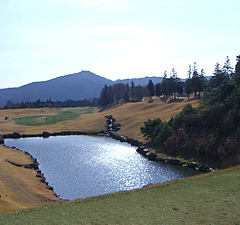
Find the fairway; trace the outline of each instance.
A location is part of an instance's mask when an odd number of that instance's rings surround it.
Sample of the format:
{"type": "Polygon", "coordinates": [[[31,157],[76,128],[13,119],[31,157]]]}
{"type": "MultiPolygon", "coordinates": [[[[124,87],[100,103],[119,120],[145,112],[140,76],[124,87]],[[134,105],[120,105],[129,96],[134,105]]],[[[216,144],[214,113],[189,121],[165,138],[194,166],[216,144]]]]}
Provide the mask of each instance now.
{"type": "Polygon", "coordinates": [[[42,115],[26,116],[22,117],[14,118],[13,119],[17,125],[28,125],[32,126],[45,125],[49,125],[56,124],[56,123],[68,120],[72,120],[77,118],[82,114],[90,114],[94,112],[94,108],[86,107],[80,107],[76,108],[69,108],[61,110],[60,113],[59,113],[55,115],[42,115]]]}

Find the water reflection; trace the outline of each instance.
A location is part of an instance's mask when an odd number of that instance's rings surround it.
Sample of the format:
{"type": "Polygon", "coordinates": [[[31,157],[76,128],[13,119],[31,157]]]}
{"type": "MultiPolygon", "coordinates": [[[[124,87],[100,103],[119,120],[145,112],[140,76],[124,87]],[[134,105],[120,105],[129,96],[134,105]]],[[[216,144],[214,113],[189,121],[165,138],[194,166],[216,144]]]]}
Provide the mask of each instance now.
{"type": "Polygon", "coordinates": [[[12,139],[6,139],[6,145],[10,146],[14,146],[22,150],[27,151],[35,157],[40,164],[40,168],[50,185],[54,187],[54,191],[62,198],[71,200],[75,199],[100,195],[116,192],[140,188],[150,183],[158,183],[170,180],[178,179],[197,174],[198,172],[193,170],[158,162],[154,162],[150,161],[136,152],[136,148],[126,143],[119,142],[110,138],[83,136],[64,136],[62,137],[51,137],[46,139],[40,138],[12,139]]]}

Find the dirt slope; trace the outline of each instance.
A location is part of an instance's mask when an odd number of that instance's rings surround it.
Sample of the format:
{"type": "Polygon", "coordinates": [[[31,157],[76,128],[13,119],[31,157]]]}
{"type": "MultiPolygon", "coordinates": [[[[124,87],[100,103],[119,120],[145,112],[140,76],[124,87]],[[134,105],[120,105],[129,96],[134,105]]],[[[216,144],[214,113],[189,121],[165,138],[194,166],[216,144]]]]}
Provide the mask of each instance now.
{"type": "Polygon", "coordinates": [[[16,162],[20,164],[30,164],[31,160],[22,152],[18,150],[10,148],[0,145],[0,196],[1,194],[0,203],[0,212],[4,212],[26,208],[40,206],[40,205],[52,203],[60,200],[54,196],[52,191],[46,189],[46,184],[41,183],[33,170],[15,166],[7,162],[6,159],[10,161],[16,162]]]}

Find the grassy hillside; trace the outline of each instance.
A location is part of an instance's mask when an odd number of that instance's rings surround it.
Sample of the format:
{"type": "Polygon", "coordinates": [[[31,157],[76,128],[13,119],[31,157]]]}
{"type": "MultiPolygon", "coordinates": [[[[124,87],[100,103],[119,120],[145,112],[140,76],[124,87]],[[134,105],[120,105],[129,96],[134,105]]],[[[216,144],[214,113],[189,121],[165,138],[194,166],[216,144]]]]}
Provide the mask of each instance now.
{"type": "Polygon", "coordinates": [[[58,204],[32,209],[9,213],[0,215],[0,223],[3,224],[95,224],[240,224],[240,194],[239,190],[240,180],[240,167],[226,170],[212,174],[205,174],[198,176],[151,186],[131,191],[118,193],[90,198],[77,200],[73,202],[63,202],[58,204]]]}
{"type": "MultiPolygon", "coordinates": [[[[40,109],[14,109],[0,110],[0,134],[16,132],[23,133],[41,133],[44,131],[53,132],[70,130],[73,131],[99,131],[106,128],[104,126],[106,119],[103,117],[106,115],[112,115],[116,118],[116,122],[122,124],[121,130],[117,133],[119,134],[129,136],[129,137],[138,139],[144,141],[143,136],[140,132],[140,128],[148,118],[153,119],[158,117],[164,120],[168,120],[172,117],[176,115],[189,103],[193,105],[193,107],[197,106],[200,102],[196,100],[192,101],[188,101],[186,99],[182,102],[165,103],[158,98],[151,103],[146,102],[129,103],[114,107],[105,111],[98,113],[99,109],[95,109],[95,113],[91,114],[84,114],[73,120],[59,122],[55,124],[49,125],[34,126],[18,125],[11,119],[14,117],[19,117],[33,115],[40,115],[40,109]],[[4,117],[9,116],[11,122],[5,122],[4,117]]],[[[44,108],[42,115],[55,115],[60,113],[59,109],[44,108]]]]}

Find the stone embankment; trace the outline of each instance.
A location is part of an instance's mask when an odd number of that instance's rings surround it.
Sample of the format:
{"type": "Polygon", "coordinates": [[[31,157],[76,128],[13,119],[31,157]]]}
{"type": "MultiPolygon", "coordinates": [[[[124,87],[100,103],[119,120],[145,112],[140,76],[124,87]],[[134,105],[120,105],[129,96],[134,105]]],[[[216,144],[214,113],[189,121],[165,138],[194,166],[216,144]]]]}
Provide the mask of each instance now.
{"type": "Polygon", "coordinates": [[[4,134],[2,135],[3,139],[11,138],[12,139],[24,138],[35,137],[40,137],[47,138],[51,136],[61,136],[78,135],[99,135],[103,133],[104,133],[104,131],[96,132],[89,132],[71,131],[63,131],[51,133],[44,131],[43,133],[39,134],[22,134],[15,132],[11,134],[4,134]]]}
{"type": "Polygon", "coordinates": [[[169,158],[158,158],[156,153],[151,152],[143,146],[139,146],[137,150],[136,151],[142,155],[148,158],[149,160],[162,162],[180,166],[187,167],[198,170],[205,173],[215,171],[212,168],[204,165],[198,165],[197,163],[193,162],[181,162],[180,160],[172,158],[168,159],[169,158]]]}
{"type": "Polygon", "coordinates": [[[116,132],[120,130],[121,124],[115,124],[115,119],[112,115],[108,115],[104,117],[107,118],[106,125],[105,124],[106,129],[103,133],[112,138],[118,140],[122,142],[126,142],[134,146],[139,146],[143,145],[143,143],[138,141],[138,140],[131,138],[130,138],[123,136],[119,136],[119,135],[114,132],[116,132]]]}
{"type": "MultiPolygon", "coordinates": [[[[36,158],[35,158],[29,153],[25,151],[22,151],[30,158],[32,163],[28,164],[21,164],[11,161],[13,160],[6,159],[7,162],[13,165],[18,167],[22,167],[27,169],[31,169],[35,171],[36,173],[36,177],[39,177],[39,181],[46,184],[46,188],[52,191],[55,196],[58,197],[56,193],[53,191],[53,187],[49,185],[49,184],[44,176],[44,175],[39,168],[39,163],[38,163],[36,158]]],[[[14,147],[11,148],[21,151],[23,150],[18,149],[14,147]]]]}
{"type": "Polygon", "coordinates": [[[120,136],[114,132],[120,130],[120,124],[115,125],[115,120],[112,115],[109,116],[105,116],[106,119],[107,117],[107,121],[105,127],[107,128],[105,132],[103,132],[114,139],[118,140],[122,142],[126,142],[134,146],[138,147],[136,151],[147,158],[152,161],[157,161],[185,167],[187,167],[198,170],[204,173],[213,171],[213,169],[207,166],[203,165],[198,165],[198,164],[194,162],[188,163],[190,162],[181,162],[180,160],[171,158],[170,159],[166,158],[158,158],[156,153],[152,152],[151,152],[146,148],[142,142],[138,141],[138,140],[123,136],[120,136]]]}

